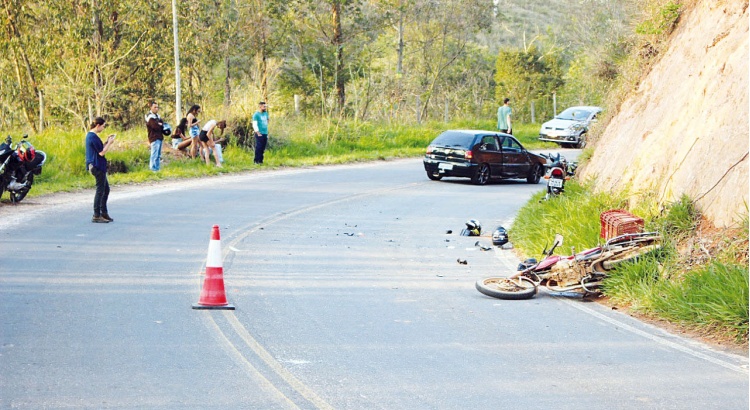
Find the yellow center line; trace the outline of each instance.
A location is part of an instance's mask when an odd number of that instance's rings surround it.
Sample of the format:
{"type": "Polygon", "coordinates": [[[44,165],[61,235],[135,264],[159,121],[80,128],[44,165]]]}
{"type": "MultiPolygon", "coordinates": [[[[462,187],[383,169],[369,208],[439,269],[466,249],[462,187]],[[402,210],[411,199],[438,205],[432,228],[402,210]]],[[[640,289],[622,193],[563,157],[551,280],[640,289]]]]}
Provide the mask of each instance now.
{"type": "Polygon", "coordinates": [[[239,321],[232,311],[222,311],[225,317],[233,328],[251,350],[264,362],[280,377],[302,396],[312,403],[319,409],[334,409],[331,405],[317,395],[315,392],[300,381],[290,372],[283,367],[271,354],[259,344],[239,321]]]}
{"type": "MultiPolygon", "coordinates": [[[[319,409],[330,409],[334,408],[286,369],[257,341],[231,311],[223,311],[224,316],[237,334],[245,343],[267,366],[290,386],[295,391],[319,409]]],[[[244,233],[233,239],[222,252],[222,260],[224,260],[230,249],[250,235],[259,230],[260,226],[272,224],[307,212],[360,198],[376,195],[387,192],[415,187],[425,182],[408,184],[356,194],[316,204],[303,207],[276,215],[260,223],[254,223],[255,228],[240,228],[244,233]]],[[[259,379],[264,389],[284,398],[287,405],[298,408],[295,404],[258,371],[230,340],[216,323],[211,315],[207,314],[209,327],[216,331],[227,345],[227,349],[247,370],[253,376],[259,379]]],[[[199,280],[203,275],[199,275],[199,280]]]]}
{"type": "Polygon", "coordinates": [[[247,359],[226,336],[215,321],[210,311],[202,311],[203,318],[207,326],[215,331],[220,337],[225,346],[226,350],[237,362],[241,363],[249,375],[258,382],[261,388],[266,392],[279,399],[285,408],[294,409],[300,408],[292,401],[271,382],[264,376],[247,359]]]}

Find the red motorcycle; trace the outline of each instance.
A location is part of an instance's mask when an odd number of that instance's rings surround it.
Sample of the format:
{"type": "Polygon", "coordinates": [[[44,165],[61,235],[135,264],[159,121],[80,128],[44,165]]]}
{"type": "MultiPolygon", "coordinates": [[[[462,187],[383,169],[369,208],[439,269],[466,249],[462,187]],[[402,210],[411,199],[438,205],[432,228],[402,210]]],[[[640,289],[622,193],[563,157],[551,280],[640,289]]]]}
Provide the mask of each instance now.
{"type": "Polygon", "coordinates": [[[491,277],[476,281],[476,289],[485,295],[501,299],[512,300],[529,299],[537,293],[539,285],[556,292],[577,291],[586,294],[594,294],[599,292],[599,288],[608,272],[620,263],[633,260],[654,250],[661,248],[661,236],[655,232],[631,233],[621,235],[611,239],[604,244],[569,256],[553,255],[554,250],[563,243],[562,235],[557,234],[551,248],[543,252],[544,258],[539,263],[534,259],[528,259],[519,265],[517,273],[508,277],[491,277]]]}
{"type": "Polygon", "coordinates": [[[11,202],[15,203],[19,202],[25,197],[32,187],[35,175],[40,175],[44,164],[47,158],[44,152],[35,150],[32,144],[26,141],[27,135],[13,147],[12,139],[9,135],[4,143],[0,144],[0,197],[6,189],[10,195],[11,202]]]}

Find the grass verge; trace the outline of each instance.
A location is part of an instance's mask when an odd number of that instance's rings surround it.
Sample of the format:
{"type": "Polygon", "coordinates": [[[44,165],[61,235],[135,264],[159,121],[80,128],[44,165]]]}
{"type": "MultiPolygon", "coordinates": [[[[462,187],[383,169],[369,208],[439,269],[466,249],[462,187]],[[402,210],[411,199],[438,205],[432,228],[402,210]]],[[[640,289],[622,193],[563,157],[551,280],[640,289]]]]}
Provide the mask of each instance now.
{"type": "MultiPolygon", "coordinates": [[[[748,280],[748,218],[739,221],[736,228],[725,230],[714,229],[696,212],[689,198],[684,197],[660,211],[655,205],[643,204],[632,212],[644,218],[647,230],[657,230],[665,236],[665,243],[662,249],[634,262],[621,265],[610,273],[603,286],[603,293],[613,302],[644,316],[668,321],[692,332],[721,341],[727,341],[747,347],[748,341],[748,280]]],[[[538,257],[557,232],[565,237],[564,250],[571,246],[578,250],[595,247],[599,243],[600,215],[605,210],[626,208],[628,194],[594,193],[590,186],[582,185],[576,181],[569,181],[564,195],[549,201],[542,201],[543,193],[536,194],[520,211],[509,233],[516,248],[524,255],[538,257]]]]}
{"type": "MultiPolygon", "coordinates": [[[[353,121],[312,121],[301,119],[279,119],[278,125],[272,124],[264,168],[307,166],[421,156],[432,139],[445,129],[478,129],[495,130],[495,120],[432,122],[419,125],[407,125],[391,123],[376,124],[353,121]]],[[[109,179],[111,184],[151,182],[168,179],[200,177],[227,173],[251,171],[259,167],[253,163],[252,147],[239,146],[237,136],[230,135],[228,144],[224,151],[225,163],[223,169],[193,160],[182,153],[171,149],[169,136],[164,139],[161,172],[155,173],[148,170],[149,152],[145,128],[121,132],[108,130],[103,134],[118,133],[115,147],[107,155],[111,168],[109,179]]],[[[28,195],[32,196],[94,187],[94,179],[84,170],[85,154],[84,142],[85,132],[49,130],[29,138],[36,148],[49,155],[41,176],[35,179],[34,187],[28,195]]],[[[517,138],[529,149],[556,147],[556,144],[537,141],[539,125],[525,123],[516,130],[517,138]]]]}

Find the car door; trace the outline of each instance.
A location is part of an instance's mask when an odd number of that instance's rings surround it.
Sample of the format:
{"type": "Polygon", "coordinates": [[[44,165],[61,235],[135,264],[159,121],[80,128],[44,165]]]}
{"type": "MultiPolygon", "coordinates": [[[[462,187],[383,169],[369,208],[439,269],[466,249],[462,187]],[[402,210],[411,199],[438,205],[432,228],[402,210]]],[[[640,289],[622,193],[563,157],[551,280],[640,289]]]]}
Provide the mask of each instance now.
{"type": "Polygon", "coordinates": [[[503,163],[502,172],[502,176],[507,178],[516,177],[523,177],[528,174],[530,167],[529,159],[525,149],[521,145],[515,138],[508,136],[501,136],[502,161],[503,163]]]}
{"type": "Polygon", "coordinates": [[[480,140],[478,150],[479,157],[477,161],[479,163],[488,163],[491,170],[491,176],[497,177],[501,175],[503,158],[499,143],[499,138],[495,135],[483,135],[480,140]]]}

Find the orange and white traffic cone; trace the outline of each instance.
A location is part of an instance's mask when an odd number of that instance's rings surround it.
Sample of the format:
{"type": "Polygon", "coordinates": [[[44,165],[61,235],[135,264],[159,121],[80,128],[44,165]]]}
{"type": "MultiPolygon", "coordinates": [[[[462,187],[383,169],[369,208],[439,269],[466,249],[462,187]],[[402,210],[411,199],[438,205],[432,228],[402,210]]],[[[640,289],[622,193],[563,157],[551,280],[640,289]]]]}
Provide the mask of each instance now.
{"type": "Polygon", "coordinates": [[[224,283],[220,240],[219,225],[214,225],[212,229],[211,239],[209,243],[208,253],[205,276],[199,302],[192,305],[192,309],[215,309],[234,310],[235,306],[228,304],[225,292],[224,283]]]}

